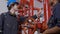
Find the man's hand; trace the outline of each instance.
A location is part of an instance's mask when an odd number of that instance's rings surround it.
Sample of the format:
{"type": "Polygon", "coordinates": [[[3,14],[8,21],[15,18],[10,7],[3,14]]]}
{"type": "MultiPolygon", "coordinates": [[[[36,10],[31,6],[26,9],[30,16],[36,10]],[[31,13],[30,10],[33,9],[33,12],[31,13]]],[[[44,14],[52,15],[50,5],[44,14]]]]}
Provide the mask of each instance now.
{"type": "Polygon", "coordinates": [[[60,27],[54,26],[56,27],[54,27],[50,29],[48,29],[44,32],[42,33],[45,34],[55,34],[60,33],[60,27]]]}

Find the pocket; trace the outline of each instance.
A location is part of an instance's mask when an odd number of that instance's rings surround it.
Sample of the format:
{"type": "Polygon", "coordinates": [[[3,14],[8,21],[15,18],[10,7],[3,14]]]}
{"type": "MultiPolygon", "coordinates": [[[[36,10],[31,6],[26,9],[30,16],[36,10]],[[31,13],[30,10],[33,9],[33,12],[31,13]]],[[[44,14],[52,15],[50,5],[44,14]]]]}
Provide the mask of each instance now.
{"type": "Polygon", "coordinates": [[[6,24],[5,28],[6,27],[7,28],[11,28],[11,24],[6,24]]]}

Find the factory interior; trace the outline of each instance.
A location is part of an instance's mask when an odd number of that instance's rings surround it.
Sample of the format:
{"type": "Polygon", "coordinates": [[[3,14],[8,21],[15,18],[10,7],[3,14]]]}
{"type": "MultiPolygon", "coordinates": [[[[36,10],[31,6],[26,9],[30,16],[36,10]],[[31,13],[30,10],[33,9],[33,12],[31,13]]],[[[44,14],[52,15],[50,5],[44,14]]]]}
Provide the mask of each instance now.
{"type": "Polygon", "coordinates": [[[60,34],[60,11],[59,13],[60,10],[60,6],[59,8],[60,4],[60,1],[58,0],[0,0],[0,34],[60,34]]]}

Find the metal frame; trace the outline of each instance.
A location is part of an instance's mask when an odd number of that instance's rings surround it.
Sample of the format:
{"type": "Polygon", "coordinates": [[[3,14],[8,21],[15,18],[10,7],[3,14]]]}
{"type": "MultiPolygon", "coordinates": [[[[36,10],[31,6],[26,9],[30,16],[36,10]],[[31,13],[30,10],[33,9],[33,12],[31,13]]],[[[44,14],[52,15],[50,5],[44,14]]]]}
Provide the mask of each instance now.
{"type": "MultiPolygon", "coordinates": [[[[51,15],[51,10],[49,2],[48,4],[49,0],[44,0],[44,5],[43,3],[44,7],[44,20],[42,24],[42,29],[45,29],[43,30],[47,29],[48,25],[47,27],[48,18],[49,19],[51,15]]],[[[34,8],[34,2],[33,4],[34,0],[30,0],[29,5],[28,3],[29,7],[29,16],[32,16],[33,16],[33,10],[39,10],[37,11],[41,10],[38,8],[34,8]],[[32,11],[31,15],[30,14],[30,9],[32,11]]],[[[28,0],[20,0],[20,3],[25,4],[27,1],[28,0]]]]}

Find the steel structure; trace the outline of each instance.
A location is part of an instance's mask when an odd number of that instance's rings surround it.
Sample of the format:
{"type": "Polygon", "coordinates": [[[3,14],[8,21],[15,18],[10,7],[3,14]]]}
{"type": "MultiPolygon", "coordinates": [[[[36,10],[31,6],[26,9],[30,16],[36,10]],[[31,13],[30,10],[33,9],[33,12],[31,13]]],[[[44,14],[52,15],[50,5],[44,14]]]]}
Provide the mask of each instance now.
{"type": "MultiPolygon", "coordinates": [[[[20,11],[20,12],[24,17],[27,13],[29,16],[33,16],[34,14],[34,10],[38,10],[36,11],[38,12],[42,9],[38,7],[36,9],[34,6],[34,1],[36,0],[20,0],[20,5],[24,6],[23,7],[20,11]],[[25,5],[26,5],[26,6],[25,7],[25,5]]],[[[51,10],[49,2],[49,0],[42,0],[44,1],[40,0],[38,0],[36,1],[43,2],[43,5],[44,9],[43,7],[44,11],[44,21],[43,21],[41,26],[43,27],[40,27],[44,30],[46,30],[48,28],[47,24],[49,17],[50,19],[51,14],[51,10]]]]}

